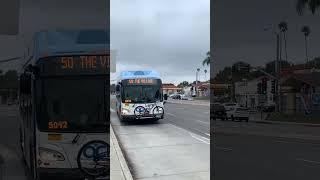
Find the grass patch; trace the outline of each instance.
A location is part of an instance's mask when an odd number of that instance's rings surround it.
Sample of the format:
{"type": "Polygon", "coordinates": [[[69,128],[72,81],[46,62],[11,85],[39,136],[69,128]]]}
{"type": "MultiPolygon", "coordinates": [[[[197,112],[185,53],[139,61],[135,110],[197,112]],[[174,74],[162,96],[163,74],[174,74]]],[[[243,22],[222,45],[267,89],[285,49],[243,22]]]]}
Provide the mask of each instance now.
{"type": "Polygon", "coordinates": [[[309,123],[320,124],[320,120],[319,116],[314,114],[315,115],[306,115],[303,113],[288,114],[276,112],[272,112],[266,120],[275,121],[288,122],[305,123],[309,123]]]}

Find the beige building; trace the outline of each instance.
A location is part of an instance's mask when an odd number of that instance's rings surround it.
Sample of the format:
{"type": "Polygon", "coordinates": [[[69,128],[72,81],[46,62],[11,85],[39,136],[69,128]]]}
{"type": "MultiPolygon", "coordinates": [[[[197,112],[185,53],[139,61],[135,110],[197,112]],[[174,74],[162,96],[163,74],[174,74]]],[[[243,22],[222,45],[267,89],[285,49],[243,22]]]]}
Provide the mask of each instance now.
{"type": "Polygon", "coordinates": [[[182,88],[180,88],[171,83],[163,83],[162,86],[163,94],[167,94],[168,95],[177,93],[182,92],[182,88]]]}

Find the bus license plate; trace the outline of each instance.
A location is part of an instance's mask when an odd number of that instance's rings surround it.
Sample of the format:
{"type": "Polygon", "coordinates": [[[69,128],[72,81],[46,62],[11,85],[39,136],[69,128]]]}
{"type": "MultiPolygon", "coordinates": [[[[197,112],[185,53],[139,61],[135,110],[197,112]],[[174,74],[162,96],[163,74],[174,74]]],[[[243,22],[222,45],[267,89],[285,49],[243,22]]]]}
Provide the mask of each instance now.
{"type": "Polygon", "coordinates": [[[48,134],[48,140],[51,141],[58,141],[62,140],[62,135],[60,134],[48,134]]]}

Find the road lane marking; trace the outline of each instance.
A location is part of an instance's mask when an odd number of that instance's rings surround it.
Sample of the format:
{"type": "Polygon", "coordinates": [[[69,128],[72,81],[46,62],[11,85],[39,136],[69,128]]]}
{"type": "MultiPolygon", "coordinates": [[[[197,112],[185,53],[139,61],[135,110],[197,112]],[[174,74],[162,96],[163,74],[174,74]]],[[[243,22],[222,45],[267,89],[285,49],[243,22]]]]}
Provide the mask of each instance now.
{"type": "Polygon", "coordinates": [[[185,129],[179,127],[173,124],[169,123],[171,125],[176,128],[186,132],[189,133],[190,136],[206,144],[210,144],[210,139],[207,138],[199,135],[197,135],[185,129]]]}
{"type": "Polygon", "coordinates": [[[195,121],[208,125],[210,125],[210,123],[209,122],[205,122],[198,120],[195,121]]]}
{"type": "Polygon", "coordinates": [[[180,110],[184,110],[186,108],[177,107],[176,109],[180,110]]]}
{"type": "Polygon", "coordinates": [[[204,134],[208,135],[210,138],[210,134],[206,133],[204,134]]]}
{"type": "Polygon", "coordinates": [[[189,132],[190,136],[193,137],[193,138],[205,143],[206,144],[210,144],[210,140],[204,137],[200,136],[194,134],[189,132]]]}
{"type": "Polygon", "coordinates": [[[176,117],[177,117],[177,116],[171,113],[167,113],[169,112],[165,113],[171,116],[176,117]]]}
{"type": "Polygon", "coordinates": [[[320,162],[318,161],[309,160],[300,158],[298,158],[295,160],[306,162],[315,164],[319,164],[320,166],[320,162]]]}

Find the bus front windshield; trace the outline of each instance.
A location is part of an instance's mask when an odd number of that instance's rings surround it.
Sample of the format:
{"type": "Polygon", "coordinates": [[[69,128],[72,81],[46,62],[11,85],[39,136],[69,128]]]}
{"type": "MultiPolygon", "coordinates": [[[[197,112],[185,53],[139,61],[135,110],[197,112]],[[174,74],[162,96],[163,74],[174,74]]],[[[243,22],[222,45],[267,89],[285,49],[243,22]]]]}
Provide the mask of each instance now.
{"type": "Polygon", "coordinates": [[[123,87],[123,99],[122,97],[123,102],[140,103],[154,103],[158,101],[162,101],[161,91],[161,87],[158,85],[128,85],[123,87]]]}
{"type": "Polygon", "coordinates": [[[38,126],[40,130],[48,131],[79,132],[95,132],[106,131],[108,126],[105,109],[105,80],[102,78],[98,79],[94,78],[88,78],[74,79],[62,78],[58,79],[53,78],[49,79],[39,80],[38,87],[38,113],[38,126]]]}

